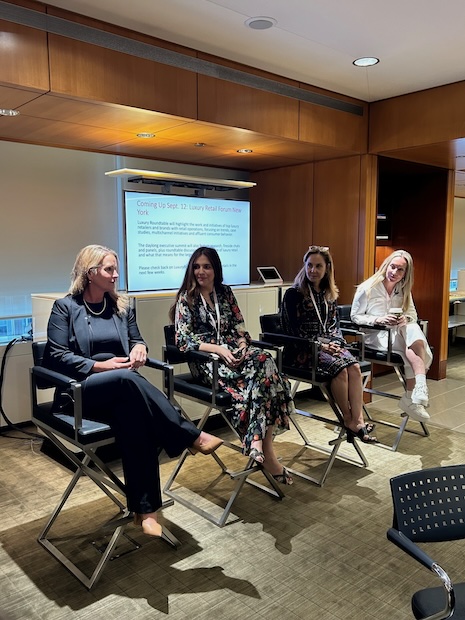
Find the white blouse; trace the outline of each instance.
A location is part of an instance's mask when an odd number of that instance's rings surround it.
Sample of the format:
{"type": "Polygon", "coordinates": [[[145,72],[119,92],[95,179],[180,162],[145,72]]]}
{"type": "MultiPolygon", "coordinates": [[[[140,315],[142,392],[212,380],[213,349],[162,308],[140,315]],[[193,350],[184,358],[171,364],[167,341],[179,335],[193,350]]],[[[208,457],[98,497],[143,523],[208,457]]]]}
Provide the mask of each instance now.
{"type": "MultiPolygon", "coordinates": [[[[401,308],[403,301],[403,294],[396,286],[391,294],[388,293],[382,281],[369,289],[363,283],[358,287],[353,300],[351,311],[351,319],[354,323],[359,324],[374,325],[377,318],[386,316],[391,308],[401,308]]],[[[365,343],[369,346],[383,350],[387,349],[389,332],[385,330],[376,331],[372,330],[367,330],[365,339],[365,343]]],[[[416,323],[418,318],[411,294],[410,296],[407,310],[403,312],[409,323],[416,323]]],[[[393,337],[396,330],[391,331],[393,337]]]]}

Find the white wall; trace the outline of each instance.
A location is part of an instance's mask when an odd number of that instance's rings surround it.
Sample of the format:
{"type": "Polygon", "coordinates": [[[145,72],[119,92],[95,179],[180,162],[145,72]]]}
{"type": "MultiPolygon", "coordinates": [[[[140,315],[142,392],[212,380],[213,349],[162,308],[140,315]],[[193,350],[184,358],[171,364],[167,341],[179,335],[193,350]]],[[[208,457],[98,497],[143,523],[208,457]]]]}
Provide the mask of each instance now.
{"type": "MultiPolygon", "coordinates": [[[[248,179],[246,173],[148,160],[0,141],[0,185],[2,189],[0,201],[0,317],[31,312],[30,293],[67,291],[69,284],[69,275],[78,251],[87,244],[98,243],[109,246],[122,254],[121,205],[123,188],[147,191],[149,186],[135,186],[104,175],[106,171],[126,167],[234,179],[248,179]]],[[[235,197],[233,192],[228,192],[228,198],[235,197]]],[[[159,191],[152,186],[150,191],[159,191]]]]}
{"type": "Polygon", "coordinates": [[[452,244],[452,253],[451,278],[457,278],[457,270],[465,268],[465,198],[456,198],[454,201],[453,239],[452,244]]]}
{"type": "Polygon", "coordinates": [[[4,142],[0,142],[0,179],[1,191],[0,211],[2,224],[0,228],[0,316],[13,311],[20,313],[30,309],[30,293],[54,290],[68,290],[69,276],[76,255],[80,248],[90,243],[100,243],[114,247],[118,238],[116,183],[103,174],[114,167],[114,156],[4,142]]]}

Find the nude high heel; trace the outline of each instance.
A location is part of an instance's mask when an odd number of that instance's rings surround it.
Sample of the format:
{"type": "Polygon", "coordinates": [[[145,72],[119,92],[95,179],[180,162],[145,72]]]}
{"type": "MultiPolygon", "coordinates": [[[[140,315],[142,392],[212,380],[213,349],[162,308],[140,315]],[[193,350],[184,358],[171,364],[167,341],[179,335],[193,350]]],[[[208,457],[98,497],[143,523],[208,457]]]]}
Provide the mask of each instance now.
{"type": "Polygon", "coordinates": [[[141,525],[143,533],[150,536],[159,538],[162,536],[163,530],[162,525],[155,521],[156,520],[143,519],[143,515],[135,513],[134,516],[134,525],[141,525]]]}
{"type": "Polygon", "coordinates": [[[193,455],[199,453],[206,455],[213,453],[215,451],[224,443],[222,439],[212,436],[211,440],[203,444],[199,445],[195,447],[191,446],[187,448],[189,452],[193,455]]]}

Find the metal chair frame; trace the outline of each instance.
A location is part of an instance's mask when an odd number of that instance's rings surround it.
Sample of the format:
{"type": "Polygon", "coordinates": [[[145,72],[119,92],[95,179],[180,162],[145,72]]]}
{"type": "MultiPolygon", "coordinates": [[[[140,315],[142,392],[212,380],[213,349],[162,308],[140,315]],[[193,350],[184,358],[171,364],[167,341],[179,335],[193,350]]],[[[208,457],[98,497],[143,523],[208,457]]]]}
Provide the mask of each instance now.
{"type": "Polygon", "coordinates": [[[465,464],[434,468],[406,473],[392,478],[390,482],[394,513],[392,526],[387,532],[387,539],[439,578],[441,586],[421,590],[412,595],[412,610],[416,620],[444,620],[451,617],[458,620],[465,618],[465,583],[453,584],[446,571],[416,543],[424,543],[465,539],[465,464]],[[445,604],[441,610],[441,599],[445,604]]]}
{"type": "MultiPolygon", "coordinates": [[[[323,381],[317,376],[316,372],[318,353],[318,344],[314,342],[311,349],[312,364],[309,370],[303,370],[287,366],[282,366],[282,371],[293,381],[292,396],[294,397],[301,383],[310,384],[319,388],[332,411],[333,417],[317,414],[299,409],[290,417],[293,424],[303,441],[305,448],[311,448],[328,455],[322,473],[318,478],[286,466],[286,469],[295,475],[315,484],[322,488],[332,468],[336,458],[357,466],[368,467],[368,462],[356,439],[352,445],[358,457],[354,458],[340,451],[341,446],[347,440],[342,414],[331,392],[328,381],[323,381]],[[299,416],[316,420],[335,427],[338,434],[336,438],[328,442],[329,447],[314,443],[310,440],[298,420],[299,416]]],[[[287,345],[298,344],[296,345],[308,344],[308,340],[269,330],[273,323],[278,320],[279,314],[264,315],[260,317],[262,331],[261,338],[283,348],[287,345]]],[[[359,344],[359,352],[363,356],[364,343],[362,334],[356,330],[344,330],[345,334],[350,334],[359,344]]],[[[369,365],[362,363],[362,379],[369,370],[369,365]]]]}
{"type": "MultiPolygon", "coordinates": [[[[41,431],[65,457],[75,471],[61,498],[38,537],[38,542],[90,591],[96,585],[109,561],[136,549],[141,548],[139,544],[125,533],[125,528],[132,520],[132,515],[115,493],[125,497],[125,485],[106,463],[97,454],[98,448],[112,444],[115,440],[112,430],[107,424],[85,419],[82,414],[82,384],[64,375],[47,369],[41,366],[45,342],[36,342],[32,344],[35,365],[30,369],[30,380],[32,411],[32,420],[41,431]],[[50,531],[75,488],[82,477],[89,477],[117,507],[118,513],[97,529],[87,534],[58,537],[49,536],[50,531]],[[67,556],[55,544],[61,541],[86,538],[102,554],[91,574],[86,574],[67,556]],[[68,393],[73,411],[65,413],[53,411],[53,402],[39,402],[39,391],[57,387],[68,393]],[[123,536],[132,545],[128,551],[118,553],[118,547],[123,536]],[[100,544],[97,537],[104,541],[100,544]]],[[[162,540],[176,549],[180,544],[176,537],[164,526],[162,540]]],[[[173,369],[157,360],[149,359],[146,365],[169,374],[173,369]]],[[[168,500],[163,503],[163,509],[173,504],[173,500],[168,500]]]]}
{"type": "MultiPolygon", "coordinates": [[[[218,382],[219,359],[217,355],[198,351],[193,351],[185,354],[180,352],[174,343],[174,325],[167,325],[165,329],[166,343],[163,348],[163,358],[165,362],[173,366],[184,364],[189,360],[211,361],[213,370],[213,383],[211,388],[205,386],[196,382],[190,372],[171,375],[168,379],[173,382],[167,386],[167,393],[171,394],[171,400],[187,419],[191,419],[176,398],[176,394],[190,401],[199,403],[206,406],[203,414],[197,423],[197,428],[202,430],[213,412],[218,412],[236,437],[238,436],[228,417],[228,412],[231,407],[231,396],[220,388],[218,382]]],[[[222,527],[227,524],[232,508],[244,485],[246,483],[266,493],[275,499],[280,500],[284,499],[284,494],[276,480],[256,461],[252,458],[248,457],[243,469],[233,470],[229,468],[216,451],[210,455],[219,466],[222,474],[229,476],[235,484],[225,506],[219,516],[202,508],[195,500],[186,499],[178,490],[172,488],[189,454],[186,449],[180,457],[163,490],[167,496],[218,526],[222,527]],[[254,472],[261,472],[269,485],[269,487],[249,478],[254,472]]],[[[280,353],[278,349],[267,343],[253,341],[252,345],[280,353]]],[[[233,451],[241,453],[243,448],[233,442],[225,441],[223,445],[233,451]]]]}
{"type": "MultiPolygon", "coordinates": [[[[380,443],[376,446],[396,452],[404,432],[426,437],[430,434],[425,422],[419,422],[421,430],[407,427],[410,418],[408,414],[403,411],[400,415],[402,419],[400,424],[395,423],[372,416],[367,407],[364,404],[364,412],[368,420],[381,425],[398,430],[392,444],[380,443]]],[[[393,369],[404,390],[406,390],[406,382],[404,370],[404,363],[402,357],[392,351],[392,343],[391,338],[388,338],[388,349],[384,352],[365,346],[365,359],[373,364],[379,364],[393,369]]],[[[382,325],[375,326],[371,325],[355,324],[350,320],[350,305],[339,306],[340,312],[344,317],[349,317],[341,319],[341,324],[344,328],[389,331],[393,329],[392,326],[382,325]]],[[[369,383],[374,380],[371,373],[364,377],[363,387],[364,393],[385,397],[399,401],[402,396],[370,387],[369,383]]],[[[418,321],[426,335],[427,330],[427,321],[418,321]]]]}

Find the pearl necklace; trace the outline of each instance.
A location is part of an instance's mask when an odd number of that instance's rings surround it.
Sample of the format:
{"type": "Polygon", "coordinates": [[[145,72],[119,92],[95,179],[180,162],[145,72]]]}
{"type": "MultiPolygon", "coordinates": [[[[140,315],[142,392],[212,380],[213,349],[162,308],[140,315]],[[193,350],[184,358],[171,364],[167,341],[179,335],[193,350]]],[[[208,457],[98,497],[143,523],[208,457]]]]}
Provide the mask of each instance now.
{"type": "Polygon", "coordinates": [[[95,316],[99,316],[103,314],[106,309],[106,297],[104,297],[103,306],[101,310],[97,312],[91,309],[87,303],[86,302],[84,298],[83,299],[84,304],[88,311],[90,313],[95,316]]]}

